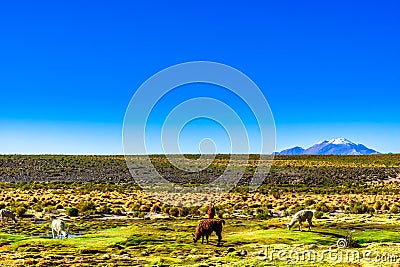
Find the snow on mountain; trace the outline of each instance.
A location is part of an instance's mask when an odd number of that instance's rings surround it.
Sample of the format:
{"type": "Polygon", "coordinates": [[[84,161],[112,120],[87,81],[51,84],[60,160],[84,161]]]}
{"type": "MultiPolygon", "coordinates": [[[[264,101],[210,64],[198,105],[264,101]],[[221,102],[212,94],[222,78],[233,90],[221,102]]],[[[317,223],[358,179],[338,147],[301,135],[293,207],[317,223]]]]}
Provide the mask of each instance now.
{"type": "Polygon", "coordinates": [[[333,140],[328,141],[328,143],[333,144],[340,145],[353,144],[355,144],[350,141],[344,138],[337,138],[335,139],[331,139],[333,140]]]}
{"type": "Polygon", "coordinates": [[[297,147],[292,148],[281,151],[279,154],[284,155],[300,155],[304,154],[331,155],[361,155],[378,154],[380,153],[361,144],[356,144],[344,138],[335,138],[337,139],[328,140],[320,142],[306,149],[297,146],[297,147]]]}

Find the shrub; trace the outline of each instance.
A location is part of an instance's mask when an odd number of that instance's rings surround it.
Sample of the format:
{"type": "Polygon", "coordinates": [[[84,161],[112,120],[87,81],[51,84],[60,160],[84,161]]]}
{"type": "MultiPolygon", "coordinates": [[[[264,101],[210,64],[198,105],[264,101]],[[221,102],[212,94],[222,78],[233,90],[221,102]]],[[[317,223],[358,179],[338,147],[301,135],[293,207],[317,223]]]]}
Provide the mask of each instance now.
{"type": "Polygon", "coordinates": [[[197,206],[193,206],[189,208],[189,214],[194,215],[199,215],[200,213],[199,207],[197,206]]]}
{"type": "Polygon", "coordinates": [[[400,213],[400,207],[397,205],[393,204],[390,209],[390,213],[396,214],[400,213]]]}
{"type": "Polygon", "coordinates": [[[15,208],[13,209],[15,209],[19,207],[24,207],[22,208],[28,209],[29,206],[26,203],[17,201],[12,201],[10,204],[11,209],[15,208]]]}
{"type": "Polygon", "coordinates": [[[169,214],[170,214],[170,207],[165,207],[163,210],[164,213],[169,214]]]}
{"type": "Polygon", "coordinates": [[[90,211],[95,211],[96,209],[96,208],[95,204],[91,201],[84,201],[80,203],[78,207],[79,211],[83,213],[90,211]]]}
{"type": "Polygon", "coordinates": [[[356,248],[360,247],[359,242],[359,241],[353,238],[351,230],[350,232],[349,230],[346,234],[344,239],[346,242],[345,244],[347,248],[356,248]]]}
{"type": "Polygon", "coordinates": [[[270,217],[270,215],[269,210],[265,210],[261,208],[257,208],[256,211],[256,218],[261,219],[266,219],[270,217]]]}
{"type": "Polygon", "coordinates": [[[69,216],[74,217],[78,216],[79,212],[79,210],[77,208],[73,207],[68,207],[70,208],[66,208],[66,214],[69,216]]]}
{"type": "Polygon", "coordinates": [[[100,206],[98,210],[100,213],[109,213],[111,212],[111,208],[109,204],[104,204],[100,206]]]}
{"type": "Polygon", "coordinates": [[[179,213],[179,208],[175,207],[171,207],[169,210],[169,214],[174,217],[178,217],[179,213]]]}
{"type": "Polygon", "coordinates": [[[157,213],[161,212],[161,208],[158,206],[160,205],[154,204],[151,209],[150,211],[156,213],[157,213]]]}
{"type": "Polygon", "coordinates": [[[320,211],[316,211],[314,214],[314,217],[317,219],[321,219],[322,218],[324,213],[320,211]]]}
{"type": "Polygon", "coordinates": [[[375,211],[380,210],[382,206],[382,203],[379,201],[377,201],[375,202],[373,208],[374,206],[375,211]]]}
{"type": "Polygon", "coordinates": [[[146,205],[141,205],[139,209],[139,211],[144,212],[149,212],[150,210],[150,208],[146,205]]]}
{"type": "Polygon", "coordinates": [[[45,212],[51,212],[55,210],[55,207],[51,205],[48,205],[48,206],[44,208],[45,212]]]}
{"type": "Polygon", "coordinates": [[[164,203],[161,207],[161,211],[164,213],[169,213],[169,209],[170,209],[169,205],[164,203]]]}
{"type": "Polygon", "coordinates": [[[389,210],[389,206],[385,203],[381,206],[381,211],[388,211],[389,210]]]}
{"type": "Polygon", "coordinates": [[[307,199],[304,204],[306,206],[310,206],[317,203],[316,202],[316,201],[312,199],[307,199]]]}
{"type": "Polygon", "coordinates": [[[355,205],[352,209],[352,212],[356,214],[362,214],[368,212],[368,208],[367,205],[363,204],[357,204],[359,205],[355,205]]]}
{"type": "Polygon", "coordinates": [[[42,205],[45,207],[50,206],[54,206],[55,205],[55,201],[53,200],[46,200],[42,202],[42,205]]]}
{"type": "Polygon", "coordinates": [[[26,213],[27,209],[25,207],[21,206],[20,206],[16,208],[15,211],[17,216],[20,217],[24,215],[26,213]]]}
{"type": "Polygon", "coordinates": [[[179,209],[179,216],[182,217],[188,216],[190,213],[190,208],[188,207],[183,207],[179,209]]]}
{"type": "Polygon", "coordinates": [[[319,202],[316,206],[316,211],[327,212],[330,210],[326,203],[324,202],[319,202]]]}
{"type": "Polygon", "coordinates": [[[274,198],[276,199],[280,199],[281,197],[281,193],[278,191],[272,191],[272,193],[271,193],[274,198]]]}
{"type": "Polygon", "coordinates": [[[247,215],[251,215],[249,216],[253,215],[254,211],[253,213],[253,210],[247,207],[246,206],[243,210],[243,213],[247,215]]]}
{"type": "Polygon", "coordinates": [[[117,215],[123,215],[123,212],[121,208],[115,208],[113,209],[112,210],[112,214],[117,215]]]}
{"type": "Polygon", "coordinates": [[[135,202],[134,203],[129,205],[129,208],[133,211],[139,211],[141,206],[139,203],[135,202]]]}
{"type": "Polygon", "coordinates": [[[39,204],[37,204],[33,206],[32,209],[36,211],[36,212],[40,212],[43,211],[43,207],[39,204]]]}
{"type": "Polygon", "coordinates": [[[201,214],[206,214],[210,206],[209,204],[204,204],[201,208],[200,206],[200,210],[201,214]]]}

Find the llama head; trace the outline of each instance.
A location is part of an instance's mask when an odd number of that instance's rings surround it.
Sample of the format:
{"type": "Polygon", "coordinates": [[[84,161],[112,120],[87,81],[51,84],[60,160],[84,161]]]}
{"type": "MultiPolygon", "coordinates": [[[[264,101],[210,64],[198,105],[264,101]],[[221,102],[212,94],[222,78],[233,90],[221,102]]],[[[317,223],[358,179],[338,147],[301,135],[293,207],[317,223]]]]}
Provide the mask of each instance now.
{"type": "Polygon", "coordinates": [[[63,236],[66,238],[68,238],[68,232],[66,231],[62,231],[63,236]]]}
{"type": "Polygon", "coordinates": [[[198,237],[194,234],[192,234],[193,238],[193,242],[196,243],[199,238],[196,238],[198,237]]]}

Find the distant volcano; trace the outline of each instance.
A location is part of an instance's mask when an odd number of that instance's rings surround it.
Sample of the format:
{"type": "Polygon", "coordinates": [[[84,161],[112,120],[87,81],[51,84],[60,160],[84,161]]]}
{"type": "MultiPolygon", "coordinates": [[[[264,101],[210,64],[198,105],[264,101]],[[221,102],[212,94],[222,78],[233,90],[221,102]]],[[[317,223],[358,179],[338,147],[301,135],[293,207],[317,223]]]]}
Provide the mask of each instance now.
{"type": "Polygon", "coordinates": [[[380,154],[380,153],[361,144],[356,144],[344,138],[337,138],[327,141],[323,141],[316,144],[306,149],[297,146],[292,148],[281,151],[278,155],[303,155],[307,154],[314,155],[312,154],[319,155],[361,155],[380,154]]]}

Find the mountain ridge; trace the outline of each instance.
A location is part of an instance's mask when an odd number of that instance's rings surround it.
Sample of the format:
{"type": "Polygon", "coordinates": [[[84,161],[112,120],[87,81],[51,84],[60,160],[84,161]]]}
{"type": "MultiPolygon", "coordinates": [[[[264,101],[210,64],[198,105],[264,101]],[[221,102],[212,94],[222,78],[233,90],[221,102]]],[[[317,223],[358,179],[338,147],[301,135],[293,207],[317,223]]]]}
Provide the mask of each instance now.
{"type": "Polygon", "coordinates": [[[352,142],[345,138],[334,138],[336,139],[327,140],[319,142],[315,144],[310,147],[305,149],[299,146],[283,150],[276,154],[283,155],[361,155],[380,154],[379,152],[373,149],[369,148],[362,144],[357,144],[352,142]]]}

